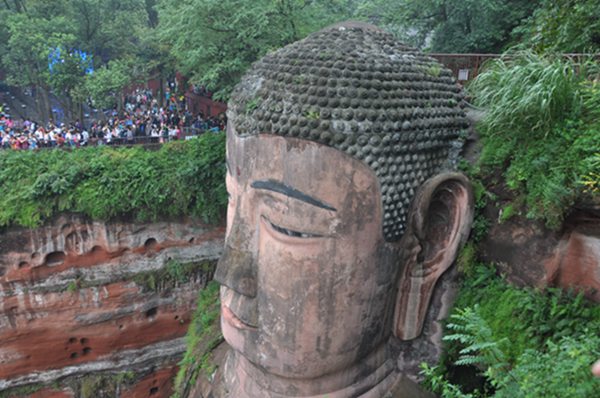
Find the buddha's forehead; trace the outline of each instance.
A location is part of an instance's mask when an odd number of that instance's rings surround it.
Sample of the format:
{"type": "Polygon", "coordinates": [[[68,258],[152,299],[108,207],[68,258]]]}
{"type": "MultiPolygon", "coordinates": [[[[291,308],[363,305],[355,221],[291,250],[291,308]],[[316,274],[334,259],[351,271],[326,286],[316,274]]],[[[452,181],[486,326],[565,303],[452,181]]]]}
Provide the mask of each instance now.
{"type": "Polygon", "coordinates": [[[227,144],[227,160],[229,172],[233,180],[243,189],[248,189],[253,183],[270,181],[278,183],[315,197],[340,210],[348,195],[365,194],[375,197],[374,203],[378,203],[380,198],[379,182],[373,171],[363,163],[338,150],[316,142],[267,134],[245,137],[240,137],[229,132],[227,144]]]}

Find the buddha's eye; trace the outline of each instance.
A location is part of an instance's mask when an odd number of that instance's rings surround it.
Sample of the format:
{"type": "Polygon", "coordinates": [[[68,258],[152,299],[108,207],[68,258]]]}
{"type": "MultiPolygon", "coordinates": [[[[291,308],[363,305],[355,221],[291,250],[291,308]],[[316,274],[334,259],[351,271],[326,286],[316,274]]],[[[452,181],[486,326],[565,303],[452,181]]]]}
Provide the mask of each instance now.
{"type": "Polygon", "coordinates": [[[305,232],[301,232],[288,229],[277,225],[266,219],[264,220],[270,225],[273,230],[281,234],[292,237],[301,238],[315,238],[322,237],[322,235],[314,234],[305,232]]]}

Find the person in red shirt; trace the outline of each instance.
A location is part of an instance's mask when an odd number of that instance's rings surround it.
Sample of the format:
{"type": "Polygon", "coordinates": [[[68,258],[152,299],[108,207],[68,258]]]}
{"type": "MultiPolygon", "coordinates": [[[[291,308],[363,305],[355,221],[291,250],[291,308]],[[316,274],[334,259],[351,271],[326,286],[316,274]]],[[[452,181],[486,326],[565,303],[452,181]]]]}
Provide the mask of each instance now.
{"type": "Polygon", "coordinates": [[[63,147],[64,146],[65,140],[63,134],[57,134],[56,137],[57,146],[59,147],[63,147]]]}

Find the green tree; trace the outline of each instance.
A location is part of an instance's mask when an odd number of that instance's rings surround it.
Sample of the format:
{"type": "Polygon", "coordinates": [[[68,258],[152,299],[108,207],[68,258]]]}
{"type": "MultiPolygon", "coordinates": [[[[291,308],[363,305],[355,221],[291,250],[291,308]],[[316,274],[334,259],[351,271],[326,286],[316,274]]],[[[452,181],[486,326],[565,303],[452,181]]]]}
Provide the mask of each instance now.
{"type": "Polygon", "coordinates": [[[540,0],[424,0],[420,1],[408,0],[371,0],[360,4],[357,15],[379,25],[384,26],[396,34],[404,41],[418,47],[426,47],[436,52],[452,52],[465,53],[469,52],[498,53],[509,44],[512,30],[523,22],[535,9],[540,0]]]}
{"type": "Polygon", "coordinates": [[[44,121],[50,118],[49,91],[54,92],[71,119],[81,117],[83,104],[91,93],[87,90],[93,88],[95,97],[101,96],[100,92],[114,91],[117,80],[121,89],[131,82],[148,73],[148,66],[152,66],[142,49],[142,43],[156,24],[155,0],[15,0],[0,2],[0,56],[10,84],[33,87],[39,95],[39,113],[44,121]],[[86,67],[75,50],[84,51],[92,57],[95,67],[101,70],[99,78],[91,78],[85,74],[86,67]],[[56,49],[61,49],[61,59],[49,70],[49,54],[56,49]],[[119,69],[113,78],[106,79],[102,68],[119,69]],[[127,65],[128,82],[123,82],[122,65],[127,65]],[[106,67],[110,61],[119,61],[120,67],[106,67]],[[103,89],[101,83],[107,83],[103,89]]]}
{"type": "Polygon", "coordinates": [[[67,98],[67,109],[75,108],[81,114],[81,103],[89,96],[98,106],[115,105],[122,109],[121,92],[127,85],[139,80],[148,73],[143,61],[139,56],[139,46],[144,37],[149,34],[149,11],[145,0],[72,0],[66,11],[67,16],[73,23],[73,28],[77,40],[76,47],[93,54],[96,72],[86,78],[80,74],[72,73],[62,73],[64,76],[61,80],[61,72],[77,72],[73,69],[60,68],[53,80],[69,81],[72,85],[67,91],[57,92],[67,98]]]}
{"type": "Polygon", "coordinates": [[[9,83],[20,86],[33,86],[41,95],[39,114],[47,120],[50,114],[50,108],[48,96],[51,87],[48,66],[48,56],[51,50],[63,43],[69,43],[73,41],[73,37],[66,29],[60,28],[66,26],[67,22],[62,16],[46,18],[20,13],[8,13],[4,21],[8,36],[6,42],[6,52],[2,58],[2,63],[7,73],[7,79],[9,83]]]}
{"type": "Polygon", "coordinates": [[[543,0],[541,6],[537,8],[533,16],[516,32],[527,47],[532,47],[539,51],[568,53],[585,52],[597,52],[600,48],[600,0],[543,0]]]}
{"type": "Polygon", "coordinates": [[[114,59],[134,56],[141,37],[146,34],[148,29],[148,11],[145,0],[71,0],[66,11],[67,15],[78,39],[78,46],[94,55],[97,63],[102,64],[114,59]]]}
{"type": "MultiPolygon", "coordinates": [[[[89,66],[87,62],[83,61],[79,54],[68,49],[62,45],[58,45],[54,48],[61,50],[61,62],[57,62],[52,68],[49,74],[48,82],[62,105],[69,112],[68,116],[72,119],[82,119],[83,110],[82,105],[88,95],[84,87],[86,74],[86,70],[89,66]]],[[[65,43],[69,41],[64,39],[60,43],[65,43]]]]}
{"type": "Polygon", "coordinates": [[[344,2],[332,0],[313,1],[307,0],[256,0],[251,2],[240,0],[163,0],[158,3],[160,40],[169,45],[179,71],[190,78],[192,83],[202,84],[215,93],[217,98],[226,99],[233,87],[250,64],[266,53],[297,40],[318,29],[338,20],[347,18],[349,14],[344,2]]]}
{"type": "Polygon", "coordinates": [[[163,89],[166,78],[175,74],[175,61],[170,50],[170,44],[165,41],[161,41],[159,37],[158,22],[157,0],[146,0],[146,10],[148,14],[148,26],[147,33],[142,36],[138,48],[138,65],[142,65],[148,78],[159,80],[159,91],[157,98],[161,106],[163,105],[164,95],[163,89]]]}
{"type": "Polygon", "coordinates": [[[94,107],[105,109],[117,107],[120,112],[123,107],[123,102],[122,93],[124,88],[131,83],[135,74],[135,68],[133,64],[124,60],[114,60],[100,67],[92,74],[87,77],[85,83],[85,90],[89,95],[92,101],[94,107]]]}

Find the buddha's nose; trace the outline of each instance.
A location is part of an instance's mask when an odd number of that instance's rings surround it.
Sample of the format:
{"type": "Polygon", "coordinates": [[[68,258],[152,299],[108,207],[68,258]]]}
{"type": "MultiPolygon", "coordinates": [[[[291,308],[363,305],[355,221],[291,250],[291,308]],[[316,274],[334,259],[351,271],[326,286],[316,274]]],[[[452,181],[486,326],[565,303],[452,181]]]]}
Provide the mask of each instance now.
{"type": "Polygon", "coordinates": [[[256,272],[252,253],[243,250],[239,250],[229,243],[230,239],[226,242],[223,254],[219,260],[215,273],[214,279],[222,285],[226,286],[240,294],[252,298],[256,297],[257,291],[256,272]]]}

